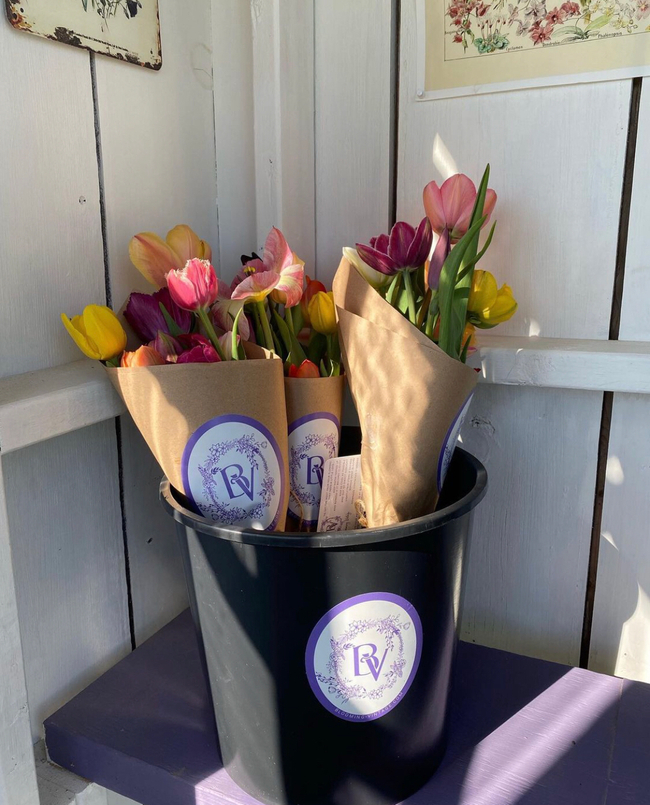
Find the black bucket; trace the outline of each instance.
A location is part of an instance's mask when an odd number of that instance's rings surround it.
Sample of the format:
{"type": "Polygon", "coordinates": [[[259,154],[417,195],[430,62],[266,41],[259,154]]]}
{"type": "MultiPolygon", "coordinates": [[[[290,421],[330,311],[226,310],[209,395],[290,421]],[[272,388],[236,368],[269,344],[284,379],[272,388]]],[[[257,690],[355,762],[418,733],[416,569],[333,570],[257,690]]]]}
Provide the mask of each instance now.
{"type": "Polygon", "coordinates": [[[450,467],[438,510],[431,515],[384,528],[313,534],[291,534],[222,528],[190,512],[185,499],[164,480],[160,488],[164,506],[178,523],[193,614],[203,643],[223,762],[231,777],[252,796],[271,805],[392,805],[418,790],[432,775],[444,754],[447,701],[457,634],[463,561],[472,511],[485,494],[488,475],[478,460],[457,447],[450,467]]]}

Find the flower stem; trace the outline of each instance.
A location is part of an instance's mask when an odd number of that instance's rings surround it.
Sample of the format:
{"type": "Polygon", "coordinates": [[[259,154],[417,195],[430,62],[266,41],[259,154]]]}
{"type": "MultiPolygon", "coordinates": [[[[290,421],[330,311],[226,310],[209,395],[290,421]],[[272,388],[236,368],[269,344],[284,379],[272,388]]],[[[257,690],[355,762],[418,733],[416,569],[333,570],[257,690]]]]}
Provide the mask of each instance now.
{"type": "Polygon", "coordinates": [[[407,297],[409,317],[409,319],[412,324],[417,325],[417,314],[411,276],[408,269],[402,272],[404,279],[404,285],[407,297]]]}
{"type": "Polygon", "coordinates": [[[106,360],[105,362],[106,366],[116,368],[120,366],[120,356],[114,356],[114,357],[106,360]]]}
{"type": "Polygon", "coordinates": [[[399,294],[399,287],[401,283],[401,272],[397,272],[394,277],[389,286],[388,292],[386,296],[387,300],[391,306],[395,307],[395,303],[397,298],[399,294]]]}
{"type": "Polygon", "coordinates": [[[425,334],[429,339],[433,340],[433,334],[438,312],[438,294],[436,293],[431,296],[429,305],[425,329],[425,334]]]}
{"type": "Polygon", "coordinates": [[[220,343],[208,314],[207,309],[203,308],[198,308],[196,312],[204,327],[208,336],[221,360],[223,361],[227,360],[226,356],[220,343]]]}
{"type": "Polygon", "coordinates": [[[273,338],[266,312],[266,308],[263,301],[259,301],[255,303],[261,321],[265,344],[266,348],[271,352],[275,352],[273,338]]]}

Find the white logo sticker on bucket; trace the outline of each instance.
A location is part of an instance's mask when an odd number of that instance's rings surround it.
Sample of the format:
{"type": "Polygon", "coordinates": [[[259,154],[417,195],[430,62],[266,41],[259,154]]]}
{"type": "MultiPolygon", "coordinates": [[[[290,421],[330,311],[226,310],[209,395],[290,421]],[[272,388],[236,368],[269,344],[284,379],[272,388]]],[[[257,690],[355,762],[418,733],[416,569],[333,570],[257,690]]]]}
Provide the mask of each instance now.
{"type": "Polygon", "coordinates": [[[391,593],[376,592],[353,597],[342,602],[325,614],[312,631],[306,651],[306,670],[310,686],[320,703],[329,711],[338,717],[349,721],[370,721],[385,715],[399,703],[408,691],[417,673],[422,649],[422,628],[419,616],[412,604],[402,597],[391,593]]]}
{"type": "Polygon", "coordinates": [[[250,527],[262,530],[272,530],[277,524],[284,495],[284,465],[278,444],[265,426],[252,418],[236,415],[225,415],[208,421],[195,431],[186,446],[182,458],[182,476],[186,494],[194,503],[202,515],[224,526],[250,527]]]}
{"type": "Polygon", "coordinates": [[[473,392],[472,392],[451,424],[442,445],[441,451],[438,464],[437,481],[438,492],[441,491],[458,439],[460,432],[473,397],[473,392]]]}
{"type": "Polygon", "coordinates": [[[306,525],[317,525],[323,483],[324,463],[338,455],[339,443],[339,422],[335,416],[326,412],[318,412],[298,419],[291,424],[289,430],[289,468],[290,486],[292,494],[289,500],[289,513],[296,519],[302,519],[306,525]]]}

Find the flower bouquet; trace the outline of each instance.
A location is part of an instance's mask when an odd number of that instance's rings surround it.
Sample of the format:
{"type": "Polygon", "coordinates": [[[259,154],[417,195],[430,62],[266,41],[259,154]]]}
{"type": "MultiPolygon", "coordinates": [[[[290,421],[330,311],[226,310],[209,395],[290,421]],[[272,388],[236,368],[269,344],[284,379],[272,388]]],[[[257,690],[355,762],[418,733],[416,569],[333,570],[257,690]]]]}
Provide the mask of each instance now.
{"type": "Polygon", "coordinates": [[[158,290],[154,294],[132,293],[123,311],[127,329],[109,308],[90,304],[79,317],[61,317],[71,336],[86,355],[104,362],[112,382],[172,485],[184,493],[199,514],[223,524],[272,530],[284,528],[287,511],[310,528],[317,519],[324,461],[337,454],[343,390],[333,300],[322,285],[310,280],[304,288],[304,265],[290,250],[280,230],[272,229],[262,255],[243,259],[243,268],[230,287],[218,278],[211,260],[211,248],[184,224],[171,230],[164,241],[152,232],[134,236],[128,249],[133,263],[158,290]]]}
{"type": "Polygon", "coordinates": [[[357,244],[356,249],[346,249],[333,284],[345,365],[363,433],[361,460],[363,498],[368,526],[382,526],[423,515],[434,510],[465,414],[469,406],[478,375],[465,361],[474,348],[475,328],[489,328],[513,316],[517,306],[508,285],[499,290],[491,273],[474,269],[488,248],[494,233],[494,224],[479,251],[480,231],[488,222],[496,202],[496,193],[488,189],[489,165],[477,190],[467,175],[453,175],[440,187],[433,181],[424,188],[425,217],[416,229],[404,222],[397,222],[390,233],[373,239],[369,245],[357,244]],[[439,237],[429,260],[435,232],[439,237]]]}
{"type": "Polygon", "coordinates": [[[261,258],[257,254],[242,257],[242,269],[232,284],[232,300],[243,302],[252,322],[255,340],[281,357],[285,366],[285,390],[288,425],[289,481],[290,493],[287,529],[314,530],[317,524],[322,488],[324,463],[338,455],[344,388],[344,377],[341,370],[336,317],[332,293],[321,283],[304,276],[304,263],[292,251],[281,232],[273,227],[267,238],[261,258]]]}

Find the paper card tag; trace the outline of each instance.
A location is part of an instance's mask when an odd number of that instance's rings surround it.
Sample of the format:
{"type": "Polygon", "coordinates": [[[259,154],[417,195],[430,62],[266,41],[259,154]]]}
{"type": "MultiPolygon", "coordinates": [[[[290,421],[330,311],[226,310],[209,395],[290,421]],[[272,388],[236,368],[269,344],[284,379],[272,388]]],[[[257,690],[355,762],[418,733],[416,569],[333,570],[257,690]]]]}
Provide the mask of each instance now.
{"type": "Polygon", "coordinates": [[[437,473],[437,486],[439,493],[442,489],[444,482],[460,433],[463,424],[472,400],[474,391],[472,392],[467,399],[451,424],[445,437],[439,457],[437,473]]]}
{"type": "Polygon", "coordinates": [[[323,482],[317,531],[342,531],[351,530],[358,527],[356,507],[356,501],[362,497],[361,470],[361,455],[355,455],[329,459],[324,466],[323,482]]]}

